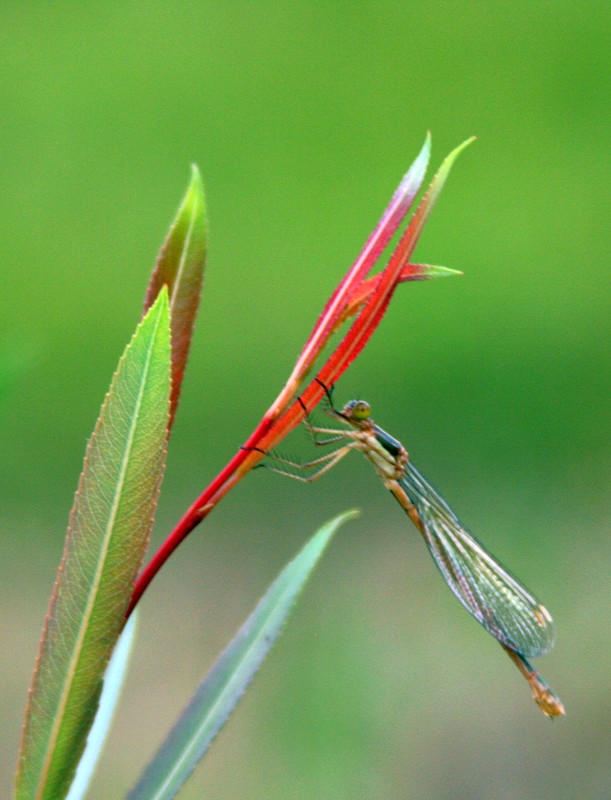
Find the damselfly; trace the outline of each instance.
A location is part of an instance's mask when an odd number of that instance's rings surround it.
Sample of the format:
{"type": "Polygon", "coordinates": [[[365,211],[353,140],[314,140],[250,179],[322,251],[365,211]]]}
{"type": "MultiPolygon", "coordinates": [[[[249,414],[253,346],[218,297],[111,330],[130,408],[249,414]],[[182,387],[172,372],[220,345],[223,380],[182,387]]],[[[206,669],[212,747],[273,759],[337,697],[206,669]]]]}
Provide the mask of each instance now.
{"type": "Polygon", "coordinates": [[[402,444],[373,422],[370,405],[364,400],[351,400],[339,411],[332,406],[331,394],[327,391],[329,407],[325,409],[327,414],[346,426],[340,429],[313,426],[306,412],[305,422],[316,445],[323,446],[342,443],[339,448],[304,464],[298,464],[273,453],[267,453],[273,460],[310,473],[307,477],[267,464],[270,469],[308,483],[322,476],[353,450],[361,452],[371,463],[379,476],[422,535],[438,568],[452,592],[472,616],[498,641],[529,683],[534,698],[544,714],[550,717],[564,715],[562,702],[527,660],[550,651],[554,645],[555,629],[551,615],[538,599],[504,568],[475,537],[468,532],[445,501],[414,466],[402,444]]]}

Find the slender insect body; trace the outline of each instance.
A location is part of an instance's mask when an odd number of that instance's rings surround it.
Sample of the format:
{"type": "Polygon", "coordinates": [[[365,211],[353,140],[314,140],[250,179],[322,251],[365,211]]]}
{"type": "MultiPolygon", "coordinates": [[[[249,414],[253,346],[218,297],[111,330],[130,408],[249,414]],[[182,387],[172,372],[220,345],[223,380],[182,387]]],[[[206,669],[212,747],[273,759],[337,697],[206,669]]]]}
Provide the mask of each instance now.
{"type": "Polygon", "coordinates": [[[468,532],[442,497],[425,479],[410,460],[402,444],[373,422],[370,405],[364,400],[352,400],[339,411],[331,406],[327,414],[352,429],[346,430],[314,427],[305,419],[316,445],[325,445],[342,442],[338,449],[302,465],[276,457],[280,461],[310,472],[307,478],[270,468],[306,482],[311,482],[326,473],[352,450],[358,450],[363,454],[422,535],[433,558],[447,585],[467,611],[499,642],[528,682],[536,702],[545,714],[551,717],[565,714],[562,703],[526,659],[549,652],[554,643],[554,623],[547,609],[468,532]],[[318,441],[315,434],[323,434],[331,438],[318,441]]]}

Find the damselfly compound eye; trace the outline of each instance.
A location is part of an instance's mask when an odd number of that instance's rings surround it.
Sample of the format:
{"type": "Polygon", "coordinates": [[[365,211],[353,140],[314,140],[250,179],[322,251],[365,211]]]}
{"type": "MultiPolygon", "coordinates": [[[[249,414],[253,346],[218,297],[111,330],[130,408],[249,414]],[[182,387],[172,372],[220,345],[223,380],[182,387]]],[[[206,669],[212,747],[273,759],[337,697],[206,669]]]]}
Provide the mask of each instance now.
{"type": "Polygon", "coordinates": [[[355,405],[353,412],[353,418],[361,420],[366,419],[370,416],[371,412],[371,408],[369,404],[365,401],[358,401],[355,405]]]}
{"type": "Polygon", "coordinates": [[[368,402],[360,400],[352,400],[347,403],[342,412],[342,414],[348,418],[353,419],[358,421],[368,419],[371,414],[371,407],[368,402]]]}

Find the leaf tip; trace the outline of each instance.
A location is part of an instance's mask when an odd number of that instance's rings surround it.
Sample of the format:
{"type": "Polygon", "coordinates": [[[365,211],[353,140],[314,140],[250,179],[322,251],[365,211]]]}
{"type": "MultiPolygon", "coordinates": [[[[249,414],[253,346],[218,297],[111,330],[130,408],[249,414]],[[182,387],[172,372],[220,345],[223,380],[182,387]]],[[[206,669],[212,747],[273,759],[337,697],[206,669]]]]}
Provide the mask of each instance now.
{"type": "Polygon", "coordinates": [[[158,308],[159,312],[165,312],[169,305],[169,288],[167,283],[164,283],[158,293],[156,297],[154,302],[151,307],[151,311],[158,308]]]}
{"type": "Polygon", "coordinates": [[[190,206],[192,211],[196,211],[205,210],[205,199],[203,182],[201,174],[197,164],[191,163],[191,178],[185,199],[186,204],[190,206]]]}
{"type": "Polygon", "coordinates": [[[421,150],[413,166],[415,166],[420,172],[421,170],[423,176],[426,171],[431,154],[432,140],[431,132],[427,131],[421,150]]]}
{"type": "Polygon", "coordinates": [[[197,164],[193,162],[191,165],[191,177],[190,188],[198,189],[199,191],[203,193],[203,182],[199,168],[197,164]]]}
{"type": "Polygon", "coordinates": [[[459,145],[449,154],[448,159],[454,160],[469,146],[476,141],[477,137],[474,135],[465,140],[459,145]]]}
{"type": "Polygon", "coordinates": [[[440,266],[427,265],[425,272],[425,278],[430,279],[464,275],[464,271],[440,266]]]}

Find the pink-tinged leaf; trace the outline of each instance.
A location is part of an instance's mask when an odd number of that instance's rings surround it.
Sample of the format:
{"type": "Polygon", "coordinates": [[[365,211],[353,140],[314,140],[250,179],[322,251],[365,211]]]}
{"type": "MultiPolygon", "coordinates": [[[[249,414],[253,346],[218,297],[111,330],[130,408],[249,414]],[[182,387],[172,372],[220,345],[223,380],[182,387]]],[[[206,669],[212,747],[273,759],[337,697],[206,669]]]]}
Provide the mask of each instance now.
{"type": "Polygon", "coordinates": [[[57,800],[66,796],[96,711],[105,668],[122,627],[133,586],[146,549],[164,467],[170,394],[170,340],[168,294],[164,288],[134,334],[120,361],[88,446],[71,516],[64,551],[46,620],[29,697],[16,782],[16,800],[57,800]]]}
{"type": "Polygon", "coordinates": [[[429,160],[431,143],[430,134],[427,134],[423,147],[399,185],[376,227],[370,236],[359,256],[331,296],[307,341],[282,394],[274,410],[276,414],[284,410],[281,406],[284,401],[290,402],[300,384],[329,338],[336,329],[350,295],[369,272],[389,242],[401,222],[409,210],[422,184],[429,160]]]}
{"type": "Polygon", "coordinates": [[[163,285],[168,287],[172,325],[172,374],[171,423],[175,415],[188,356],[200,299],[207,248],[207,225],[202,181],[197,167],[193,164],[191,182],[161,250],[147,290],[145,305],[145,311],[152,305],[163,285]]]}
{"type": "MultiPolygon", "coordinates": [[[[247,446],[269,450],[276,446],[304,417],[303,407],[313,409],[325,393],[320,384],[327,386],[333,385],[363,349],[384,316],[397,285],[401,282],[414,279],[413,272],[420,273],[421,268],[429,273],[426,277],[437,277],[442,274],[454,274],[448,268],[410,264],[409,260],[413,252],[425,222],[457,157],[476,137],[472,137],[449,154],[444,161],[403,234],[385,269],[379,274],[358,283],[351,283],[349,289],[345,289],[346,279],[339,285],[344,287],[344,308],[329,331],[329,335],[334,332],[342,321],[360,308],[358,315],[343,339],[318,373],[317,380],[313,381],[284,415],[266,428],[260,426],[248,440],[247,446]],[[363,285],[367,291],[366,298],[362,296],[363,285]]],[[[272,408],[276,410],[283,408],[280,401],[286,398],[298,368],[306,350],[306,346],[294,371],[272,408]]],[[[257,460],[256,453],[250,453],[248,463],[239,473],[244,474],[257,460]]],[[[425,154],[428,160],[428,137],[423,150],[411,169],[409,175],[425,154]]],[[[314,359],[320,351],[310,354],[314,359]]],[[[315,340],[311,336],[308,345],[315,340]]]]}
{"type": "Polygon", "coordinates": [[[438,278],[455,276],[465,274],[460,270],[437,265],[425,264],[408,264],[401,271],[398,282],[400,283],[415,280],[429,280],[438,278]]]}
{"type": "Polygon", "coordinates": [[[413,252],[425,223],[443,187],[456,158],[475,139],[472,137],[461,144],[447,156],[433,180],[401,238],[387,266],[379,277],[379,283],[368,299],[349,331],[322,369],[318,377],[326,386],[335,383],[364,347],[379,324],[413,252]]]}

